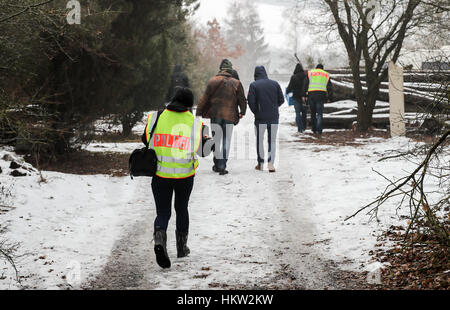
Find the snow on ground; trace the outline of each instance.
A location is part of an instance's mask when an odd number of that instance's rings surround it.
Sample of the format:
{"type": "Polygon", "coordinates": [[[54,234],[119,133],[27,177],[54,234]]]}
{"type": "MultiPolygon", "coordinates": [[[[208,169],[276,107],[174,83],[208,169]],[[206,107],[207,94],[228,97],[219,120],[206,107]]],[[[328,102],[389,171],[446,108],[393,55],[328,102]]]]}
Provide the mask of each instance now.
{"type": "MultiPolygon", "coordinates": [[[[39,182],[41,178],[36,172],[26,177],[14,178],[9,175],[8,161],[1,160],[5,154],[12,154],[10,149],[3,149],[0,155],[0,183],[12,186],[14,209],[0,216],[1,227],[9,226],[1,238],[20,243],[19,254],[28,254],[17,261],[23,285],[28,288],[66,288],[68,280],[74,289],[96,276],[111,257],[111,252],[130,231],[140,232],[142,236],[132,240],[141,248],[148,249],[148,255],[138,267],[146,272],[145,279],[153,289],[208,289],[212,283],[256,283],[273,275],[279,264],[280,249],[284,250],[287,264],[302,271],[305,287],[313,287],[315,273],[314,265],[308,270],[301,269],[306,252],[314,252],[321,257],[339,262],[341,268],[360,271],[369,268],[369,252],[374,246],[377,237],[386,226],[400,223],[390,202],[379,215],[382,222],[371,221],[363,214],[344,223],[345,218],[374,199],[386,187],[386,181],[372,170],[378,171],[389,177],[397,177],[413,169],[414,164],[399,160],[377,161],[386,151],[406,149],[411,140],[404,138],[382,139],[378,138],[358,139],[365,144],[360,147],[316,145],[302,142],[291,124],[295,119],[294,108],[283,105],[281,111],[276,174],[255,171],[256,157],[252,116],[247,115],[235,129],[229,166],[230,175],[221,177],[211,171],[212,158],[201,159],[190,204],[191,228],[189,244],[193,253],[187,258],[173,260],[172,270],[162,271],[156,266],[151,248],[151,228],[155,213],[149,178],[112,177],[104,175],[82,176],[43,171],[44,182],[39,182]],[[77,282],[77,270],[81,271],[77,282]]],[[[94,143],[87,148],[92,151],[129,152],[142,145],[132,143],[122,144],[94,143]]],[[[15,282],[10,268],[3,261],[0,265],[0,289],[21,288],[15,282]]],[[[169,226],[169,256],[175,257],[174,236],[174,215],[169,226]]],[[[347,101],[349,108],[355,104],[347,101]]]]}
{"type": "MultiPolygon", "coordinates": [[[[103,119],[101,119],[95,122],[94,127],[95,125],[95,131],[99,134],[103,133],[104,132],[111,132],[120,133],[122,130],[122,126],[118,124],[114,124],[114,122],[107,118],[103,119]]],[[[140,121],[134,126],[132,131],[133,133],[141,135],[144,131],[146,125],[146,121],[147,119],[145,114],[143,118],[141,121],[140,121]]]]}
{"type": "MultiPolygon", "coordinates": [[[[42,288],[46,289],[63,288],[66,282],[64,278],[73,267],[74,262],[82,267],[81,281],[85,279],[92,273],[98,272],[100,267],[106,262],[114,242],[119,237],[123,226],[130,222],[139,211],[138,206],[132,204],[134,188],[129,178],[114,178],[102,175],[82,176],[50,172],[43,172],[46,182],[39,183],[40,177],[36,174],[29,177],[12,178],[4,175],[6,171],[0,176],[1,184],[13,184],[12,194],[14,198],[12,205],[15,209],[0,216],[1,227],[7,226],[7,231],[0,239],[21,243],[19,253],[27,255],[18,260],[20,274],[26,277],[22,283],[29,288],[42,288]]],[[[0,275],[5,273],[9,276],[0,282],[0,289],[17,288],[16,282],[11,279],[11,273],[7,272],[8,265],[1,262],[0,267],[0,275]]]]}
{"type": "MultiPolygon", "coordinates": [[[[377,197],[386,186],[386,181],[372,170],[379,171],[388,177],[394,178],[413,169],[414,164],[397,160],[377,162],[387,151],[407,149],[412,143],[409,139],[400,137],[385,140],[381,138],[358,139],[357,142],[366,142],[362,147],[344,146],[328,146],[306,145],[302,143],[290,143],[285,156],[291,160],[295,166],[290,172],[295,183],[306,185],[297,195],[308,197],[310,204],[309,208],[313,215],[312,220],[321,233],[321,238],[330,242],[322,246],[323,255],[348,263],[347,267],[351,269],[358,268],[361,263],[365,263],[369,258],[368,252],[376,242],[376,237],[381,229],[394,223],[398,224],[398,217],[388,207],[380,215],[381,223],[373,222],[368,222],[369,217],[361,216],[346,222],[342,221],[348,216],[377,197]]],[[[295,129],[284,125],[281,129],[281,139],[287,142],[295,140],[295,129]]],[[[292,119],[284,107],[284,120],[292,119]]]]}
{"type": "Polygon", "coordinates": [[[132,154],[130,153],[135,149],[144,147],[145,146],[141,143],[128,142],[126,143],[105,143],[93,142],[83,148],[86,150],[92,152],[107,152],[128,153],[132,154]]]}

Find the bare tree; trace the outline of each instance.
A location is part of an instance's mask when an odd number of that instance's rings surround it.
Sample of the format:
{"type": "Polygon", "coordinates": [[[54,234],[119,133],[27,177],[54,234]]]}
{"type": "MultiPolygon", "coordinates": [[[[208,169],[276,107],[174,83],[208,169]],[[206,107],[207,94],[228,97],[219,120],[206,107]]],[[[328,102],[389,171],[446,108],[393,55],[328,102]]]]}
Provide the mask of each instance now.
{"type": "Polygon", "coordinates": [[[316,14],[321,17],[315,20],[316,31],[322,30],[331,33],[338,33],[347,53],[349,64],[353,77],[354,93],[358,106],[358,130],[367,131],[372,123],[372,115],[382,82],[387,79],[387,62],[392,61],[397,62],[400,56],[405,39],[414,34],[417,30],[448,18],[449,7],[448,2],[438,0],[434,1],[410,0],[390,0],[386,1],[374,0],[323,0],[319,6],[323,14],[316,14]],[[364,86],[363,79],[367,82],[364,86]]]}
{"type": "Polygon", "coordinates": [[[336,31],[329,31],[334,28],[330,21],[329,11],[324,5],[323,1],[303,1],[296,1],[294,5],[289,7],[284,11],[283,16],[285,23],[283,31],[287,39],[287,52],[285,57],[289,59],[290,67],[294,67],[297,61],[292,55],[296,53],[303,64],[309,63],[308,68],[314,68],[320,61],[328,68],[332,67],[334,68],[346,66],[348,62],[344,47],[336,31]],[[323,19],[324,15],[327,18],[323,19]]]}

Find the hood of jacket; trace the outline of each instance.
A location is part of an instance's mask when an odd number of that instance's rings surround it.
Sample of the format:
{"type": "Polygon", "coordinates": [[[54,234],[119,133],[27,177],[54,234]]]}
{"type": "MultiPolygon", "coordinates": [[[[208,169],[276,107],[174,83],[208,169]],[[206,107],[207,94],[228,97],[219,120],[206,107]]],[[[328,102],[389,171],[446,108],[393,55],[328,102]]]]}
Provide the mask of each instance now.
{"type": "Polygon", "coordinates": [[[257,66],[256,68],[255,66],[254,79],[257,80],[264,79],[268,79],[268,74],[267,76],[266,70],[264,66],[257,66]]]}
{"type": "Polygon", "coordinates": [[[174,73],[183,72],[183,70],[181,64],[176,64],[174,67],[173,73],[174,71],[174,73]]]}
{"type": "Polygon", "coordinates": [[[183,72],[183,69],[180,64],[176,64],[173,68],[173,72],[183,72]]]}
{"type": "Polygon", "coordinates": [[[304,70],[301,64],[298,63],[295,68],[294,73],[294,75],[299,73],[304,72],[304,70]]]}

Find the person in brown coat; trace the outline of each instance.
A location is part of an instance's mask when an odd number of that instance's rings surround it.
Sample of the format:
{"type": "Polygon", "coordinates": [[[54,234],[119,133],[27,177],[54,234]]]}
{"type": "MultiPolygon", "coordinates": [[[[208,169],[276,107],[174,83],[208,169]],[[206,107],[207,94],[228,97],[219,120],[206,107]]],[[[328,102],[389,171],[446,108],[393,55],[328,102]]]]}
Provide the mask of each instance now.
{"type": "Polygon", "coordinates": [[[239,123],[239,119],[245,115],[247,106],[244,90],[240,81],[232,77],[233,68],[231,61],[224,59],[221,64],[220,72],[209,80],[205,91],[201,97],[198,104],[196,115],[205,118],[211,119],[211,127],[215,146],[213,171],[217,172],[221,175],[228,174],[226,167],[229,155],[233,127],[239,123]]]}

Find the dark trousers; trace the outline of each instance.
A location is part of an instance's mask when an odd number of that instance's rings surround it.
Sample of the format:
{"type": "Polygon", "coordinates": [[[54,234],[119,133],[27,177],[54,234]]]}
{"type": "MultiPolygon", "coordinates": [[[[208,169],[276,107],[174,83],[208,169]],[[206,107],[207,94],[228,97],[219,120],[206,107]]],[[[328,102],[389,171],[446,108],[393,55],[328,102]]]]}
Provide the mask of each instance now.
{"type": "Polygon", "coordinates": [[[228,161],[230,149],[231,145],[232,135],[234,124],[231,122],[223,119],[219,119],[213,118],[211,121],[211,128],[215,147],[214,154],[214,164],[217,168],[221,169],[225,169],[228,161]]]}
{"type": "Polygon", "coordinates": [[[321,96],[310,96],[308,97],[308,101],[311,111],[311,116],[312,130],[315,134],[316,133],[322,134],[323,128],[323,115],[324,105],[326,98],[321,96]]]}
{"type": "Polygon", "coordinates": [[[152,189],[156,207],[157,215],[154,224],[155,229],[158,227],[166,232],[171,215],[173,193],[175,193],[176,228],[177,231],[182,232],[189,232],[189,219],[188,206],[190,195],[192,191],[194,182],[194,176],[183,179],[167,179],[156,176],[154,176],[152,180],[152,189]]]}
{"type": "Polygon", "coordinates": [[[255,128],[257,148],[257,155],[259,164],[263,164],[265,161],[264,157],[265,153],[264,150],[264,139],[265,131],[269,132],[268,133],[268,162],[273,164],[275,160],[276,150],[276,141],[278,129],[278,123],[264,123],[255,121],[255,128]]]}
{"type": "Polygon", "coordinates": [[[296,123],[298,128],[298,132],[303,132],[306,130],[307,120],[307,112],[306,108],[303,103],[303,101],[300,101],[300,102],[294,99],[294,106],[296,114],[296,123]]]}

